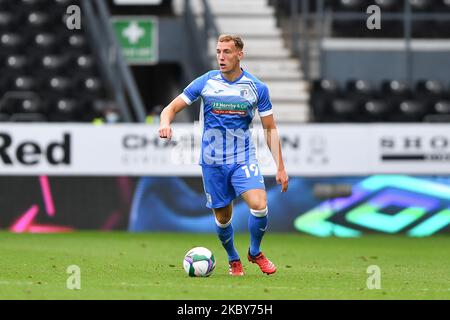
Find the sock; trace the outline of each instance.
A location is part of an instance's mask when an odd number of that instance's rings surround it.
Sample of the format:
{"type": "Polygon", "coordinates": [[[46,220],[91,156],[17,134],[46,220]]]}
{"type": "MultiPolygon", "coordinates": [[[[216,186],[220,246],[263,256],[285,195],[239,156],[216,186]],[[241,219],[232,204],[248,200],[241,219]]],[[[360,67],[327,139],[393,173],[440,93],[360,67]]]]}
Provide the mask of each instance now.
{"type": "Polygon", "coordinates": [[[248,228],[250,232],[250,255],[255,256],[261,252],[260,247],[263,236],[267,228],[268,222],[268,216],[267,218],[268,211],[267,207],[262,210],[256,210],[250,209],[251,214],[248,220],[248,228]]]}
{"type": "Polygon", "coordinates": [[[227,252],[229,261],[237,260],[241,259],[240,258],[234,246],[234,235],[233,228],[231,222],[231,218],[230,221],[225,224],[220,224],[216,219],[216,231],[221,242],[223,246],[227,252]]]}

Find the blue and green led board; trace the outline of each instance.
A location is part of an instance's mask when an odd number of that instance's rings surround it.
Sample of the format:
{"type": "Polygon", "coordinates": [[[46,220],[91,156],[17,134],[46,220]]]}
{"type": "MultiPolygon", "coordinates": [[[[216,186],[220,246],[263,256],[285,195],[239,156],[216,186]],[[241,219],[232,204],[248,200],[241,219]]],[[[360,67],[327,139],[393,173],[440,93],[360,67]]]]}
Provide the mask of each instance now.
{"type": "Polygon", "coordinates": [[[433,181],[408,176],[390,175],[378,175],[369,177],[354,185],[351,196],[347,198],[340,198],[326,201],[306,212],[294,220],[294,226],[296,230],[313,235],[325,237],[327,236],[356,237],[368,232],[376,232],[389,234],[404,233],[410,236],[417,237],[429,236],[438,232],[450,224],[450,186],[433,181]]]}

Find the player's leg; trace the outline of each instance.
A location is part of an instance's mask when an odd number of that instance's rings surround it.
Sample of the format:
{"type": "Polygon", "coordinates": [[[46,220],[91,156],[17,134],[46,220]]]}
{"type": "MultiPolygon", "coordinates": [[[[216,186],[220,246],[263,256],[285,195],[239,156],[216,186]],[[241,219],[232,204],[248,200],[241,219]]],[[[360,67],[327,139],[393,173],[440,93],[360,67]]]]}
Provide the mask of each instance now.
{"type": "Polygon", "coordinates": [[[219,238],[221,242],[227,253],[228,257],[230,270],[229,271],[231,275],[239,276],[244,274],[242,264],[239,256],[235,248],[234,243],[234,233],[232,225],[232,202],[227,207],[218,208],[212,209],[215,215],[216,225],[216,230],[219,238]]]}
{"type": "Polygon", "coordinates": [[[249,215],[248,226],[250,234],[250,245],[248,253],[248,260],[253,263],[257,264],[263,273],[271,274],[276,272],[276,267],[269,259],[268,260],[260,249],[261,242],[267,228],[268,222],[267,194],[265,190],[257,189],[252,189],[243,193],[242,197],[249,207],[251,215],[249,215]]]}
{"type": "Polygon", "coordinates": [[[261,243],[268,224],[268,218],[267,197],[265,189],[264,180],[257,164],[238,164],[232,176],[232,184],[237,195],[241,195],[243,199],[248,205],[250,212],[248,224],[250,235],[250,246],[248,254],[249,261],[256,263],[264,273],[270,274],[275,272],[276,268],[273,263],[264,256],[260,249],[261,243]]]}
{"type": "Polygon", "coordinates": [[[267,228],[268,223],[268,219],[267,198],[265,190],[257,189],[252,189],[243,193],[242,197],[249,207],[250,213],[248,221],[248,227],[250,234],[250,244],[249,253],[253,256],[257,256],[261,252],[260,248],[263,237],[267,228]]]}
{"type": "Polygon", "coordinates": [[[232,223],[232,202],[234,198],[234,191],[230,185],[229,185],[227,176],[228,174],[226,168],[220,167],[212,167],[202,166],[202,172],[204,187],[207,198],[207,207],[212,209],[215,215],[216,227],[216,231],[221,242],[227,253],[230,266],[230,274],[235,275],[243,275],[242,266],[239,256],[234,246],[234,233],[232,223]]]}
{"type": "Polygon", "coordinates": [[[214,208],[213,211],[215,216],[216,226],[216,231],[220,240],[228,255],[229,261],[240,260],[239,256],[234,246],[234,233],[232,225],[232,203],[228,204],[230,205],[220,208],[214,208]]]}

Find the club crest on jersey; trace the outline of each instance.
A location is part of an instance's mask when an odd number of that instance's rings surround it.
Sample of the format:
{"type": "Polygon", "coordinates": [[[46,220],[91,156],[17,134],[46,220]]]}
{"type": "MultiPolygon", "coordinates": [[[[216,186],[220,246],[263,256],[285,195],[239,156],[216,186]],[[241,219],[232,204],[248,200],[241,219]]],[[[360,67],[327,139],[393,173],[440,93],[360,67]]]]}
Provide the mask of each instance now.
{"type": "Polygon", "coordinates": [[[248,94],[248,89],[241,89],[240,92],[240,96],[243,97],[247,96],[248,94]]]}

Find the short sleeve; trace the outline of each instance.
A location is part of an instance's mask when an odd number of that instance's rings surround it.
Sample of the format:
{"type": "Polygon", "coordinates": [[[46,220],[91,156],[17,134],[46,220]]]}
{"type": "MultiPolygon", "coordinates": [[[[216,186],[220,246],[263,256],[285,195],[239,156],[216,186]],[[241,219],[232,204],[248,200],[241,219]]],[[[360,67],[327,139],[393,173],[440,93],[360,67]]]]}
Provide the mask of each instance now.
{"type": "Polygon", "coordinates": [[[190,105],[199,98],[204,87],[209,77],[209,73],[207,73],[192,81],[183,91],[183,93],[179,96],[189,105],[190,105]]]}
{"type": "Polygon", "coordinates": [[[271,103],[268,89],[266,85],[262,84],[257,88],[258,90],[258,101],[257,106],[260,117],[262,117],[267,116],[272,114],[272,105],[271,103]]]}

